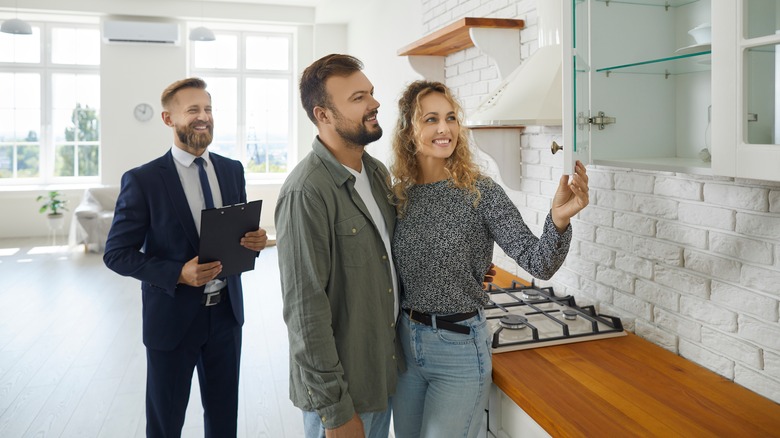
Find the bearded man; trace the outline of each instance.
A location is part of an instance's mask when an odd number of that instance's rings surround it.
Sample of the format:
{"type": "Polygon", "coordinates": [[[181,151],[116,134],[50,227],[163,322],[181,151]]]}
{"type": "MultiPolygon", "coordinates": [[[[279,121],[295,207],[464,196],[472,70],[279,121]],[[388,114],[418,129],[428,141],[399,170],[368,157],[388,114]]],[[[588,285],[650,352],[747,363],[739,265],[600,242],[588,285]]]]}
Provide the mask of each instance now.
{"type": "MultiPolygon", "coordinates": [[[[147,353],[146,411],[148,437],[180,437],[188,402],[193,372],[197,367],[204,414],[205,437],[235,437],[237,429],[238,395],[242,326],[244,319],[242,287],[240,274],[220,278],[221,262],[198,263],[201,210],[247,202],[242,163],[207,151],[213,137],[211,96],[206,90],[206,82],[196,77],[173,82],[161,95],[162,121],[173,130],[173,147],[163,156],[123,174],[112,226],[107,239],[104,261],[109,268],[121,275],[133,277],[141,281],[143,305],[143,340],[147,353]]],[[[263,250],[267,240],[266,232],[259,228],[242,236],[241,245],[255,251],[263,250]]]]}
{"type": "Polygon", "coordinates": [[[365,152],[366,146],[382,137],[382,129],[377,120],[379,102],[373,97],[374,86],[362,71],[363,62],[349,55],[331,54],[316,61],[306,68],[300,79],[301,103],[319,133],[312,143],[312,150],[291,172],[281,189],[275,212],[279,260],[283,298],[283,315],[288,328],[290,347],[290,396],[293,404],[303,410],[305,438],[388,438],[391,413],[391,397],[394,392],[399,368],[404,364],[395,329],[398,312],[398,285],[390,245],[395,225],[395,208],[390,202],[389,173],[382,163],[365,152]]]}

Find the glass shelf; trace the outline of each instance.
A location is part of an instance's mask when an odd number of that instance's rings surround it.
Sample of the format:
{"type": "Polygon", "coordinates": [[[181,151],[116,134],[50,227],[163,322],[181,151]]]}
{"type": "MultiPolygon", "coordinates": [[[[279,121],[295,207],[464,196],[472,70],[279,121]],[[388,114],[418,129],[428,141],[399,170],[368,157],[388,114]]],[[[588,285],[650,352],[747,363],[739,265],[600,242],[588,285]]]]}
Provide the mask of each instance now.
{"type": "Polygon", "coordinates": [[[595,69],[597,72],[639,74],[660,74],[672,75],[704,71],[710,71],[711,50],[707,48],[700,52],[689,53],[657,59],[595,69]]]}

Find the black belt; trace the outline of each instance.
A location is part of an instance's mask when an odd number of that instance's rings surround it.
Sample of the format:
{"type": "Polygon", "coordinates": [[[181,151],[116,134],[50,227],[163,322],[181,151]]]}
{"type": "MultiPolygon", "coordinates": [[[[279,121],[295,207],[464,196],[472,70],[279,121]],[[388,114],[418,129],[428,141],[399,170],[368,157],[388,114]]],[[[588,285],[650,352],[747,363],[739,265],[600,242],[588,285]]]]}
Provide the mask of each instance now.
{"type": "Polygon", "coordinates": [[[227,286],[217,291],[209,293],[203,293],[202,304],[205,306],[213,306],[219,304],[224,297],[227,291],[227,286]]]}
{"type": "Polygon", "coordinates": [[[433,327],[433,318],[436,318],[436,327],[442,329],[465,334],[469,334],[471,331],[470,327],[461,325],[454,323],[466,320],[478,315],[477,311],[466,313],[461,313],[442,316],[433,316],[429,314],[415,311],[412,309],[403,309],[403,311],[409,315],[411,321],[433,327]]]}

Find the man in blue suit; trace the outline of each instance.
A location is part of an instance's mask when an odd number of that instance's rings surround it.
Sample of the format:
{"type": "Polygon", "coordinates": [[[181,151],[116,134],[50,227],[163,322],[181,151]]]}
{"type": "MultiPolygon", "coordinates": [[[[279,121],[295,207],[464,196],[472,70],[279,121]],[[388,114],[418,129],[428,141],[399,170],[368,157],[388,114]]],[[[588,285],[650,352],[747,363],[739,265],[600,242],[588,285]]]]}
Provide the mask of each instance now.
{"type": "MultiPolygon", "coordinates": [[[[214,136],[211,100],[204,81],[196,77],[173,82],[161,95],[162,119],[173,131],[174,146],[163,156],[124,174],[104,257],[105,264],[120,275],[131,276],[141,281],[143,305],[143,339],[147,352],[146,412],[148,437],[180,437],[190,393],[193,370],[197,367],[204,412],[205,437],[236,437],[242,325],[244,321],[242,288],[240,275],[219,278],[221,262],[199,263],[198,255],[201,209],[247,202],[242,163],[209,152],[207,148],[214,136]]],[[[266,232],[260,228],[244,235],[240,245],[255,251],[263,250],[267,240],[266,232]]]]}

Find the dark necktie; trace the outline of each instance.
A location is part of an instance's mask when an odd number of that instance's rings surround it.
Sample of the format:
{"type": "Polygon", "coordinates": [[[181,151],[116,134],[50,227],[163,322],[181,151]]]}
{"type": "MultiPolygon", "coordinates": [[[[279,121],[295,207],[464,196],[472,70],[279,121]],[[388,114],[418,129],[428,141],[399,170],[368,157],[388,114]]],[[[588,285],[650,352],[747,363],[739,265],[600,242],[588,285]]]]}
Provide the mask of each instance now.
{"type": "Polygon", "coordinates": [[[199,169],[199,177],[206,206],[207,209],[211,209],[215,207],[211,190],[207,175],[204,167],[205,161],[202,157],[197,157],[194,161],[197,165],[199,169]]]}

